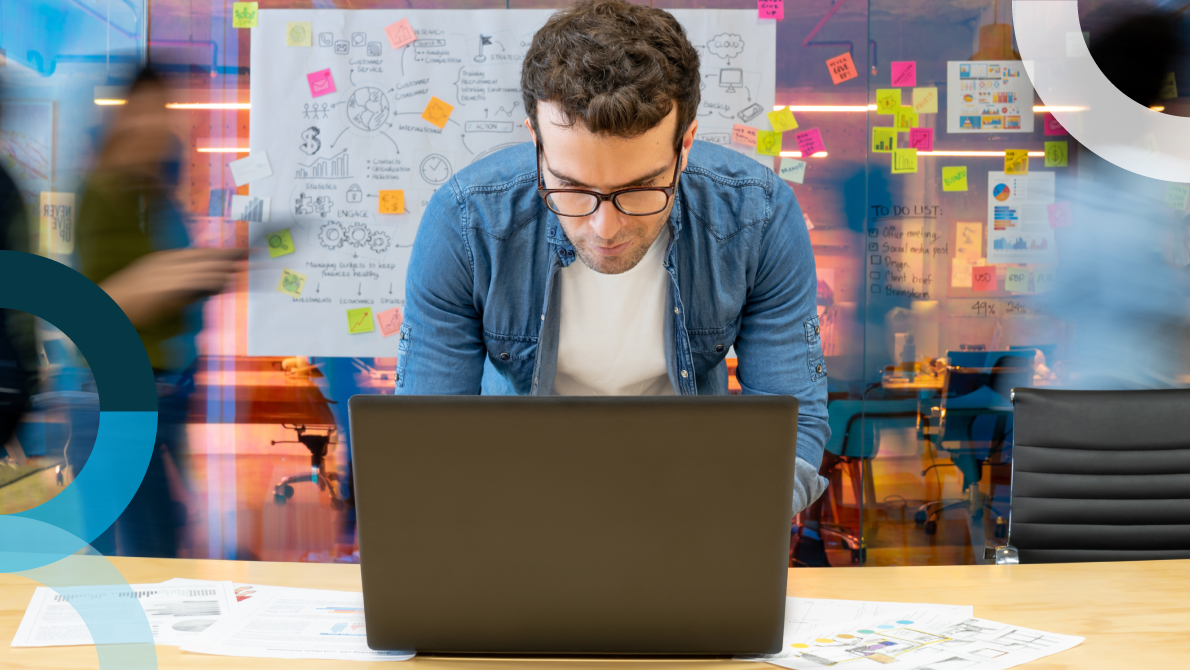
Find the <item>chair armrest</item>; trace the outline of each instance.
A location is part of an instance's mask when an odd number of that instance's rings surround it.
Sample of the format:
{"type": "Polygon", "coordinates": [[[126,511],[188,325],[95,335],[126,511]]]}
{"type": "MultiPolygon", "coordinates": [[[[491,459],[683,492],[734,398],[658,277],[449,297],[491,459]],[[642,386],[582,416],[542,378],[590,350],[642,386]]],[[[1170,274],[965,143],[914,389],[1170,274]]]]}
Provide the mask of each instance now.
{"type": "Polygon", "coordinates": [[[994,560],[994,565],[1014,565],[1019,564],[1019,555],[1017,549],[1010,545],[997,545],[990,540],[985,540],[984,551],[984,556],[985,560],[994,560]]]}

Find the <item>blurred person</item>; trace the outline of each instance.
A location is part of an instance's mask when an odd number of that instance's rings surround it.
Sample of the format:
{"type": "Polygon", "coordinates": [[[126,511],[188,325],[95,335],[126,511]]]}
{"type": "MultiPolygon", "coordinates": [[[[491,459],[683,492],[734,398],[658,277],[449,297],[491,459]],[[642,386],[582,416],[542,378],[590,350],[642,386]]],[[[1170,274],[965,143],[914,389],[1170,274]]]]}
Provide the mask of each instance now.
{"type": "MultiPolygon", "coordinates": [[[[16,437],[16,430],[29,405],[29,401],[37,386],[37,360],[34,316],[24,312],[0,309],[0,460],[11,459],[20,460],[23,455],[16,437]]],[[[25,208],[16,184],[4,169],[0,166],[0,251],[27,251],[28,224],[25,208]]]]}
{"type": "MultiPolygon", "coordinates": [[[[167,109],[168,87],[151,69],[138,74],[127,96],[127,103],[119,108],[92,174],[87,179],[79,208],[77,245],[80,271],[103,288],[123,310],[139,333],[157,380],[159,421],[156,443],[144,480],[127,509],[93,546],[106,554],[163,557],[177,557],[179,530],[186,518],[185,505],[171,496],[167,473],[171,469],[185,482],[185,422],[197,359],[196,337],[202,328],[202,299],[224,291],[247,250],[191,248],[184,213],[171,197],[179,176],[180,144],[170,128],[167,109]]],[[[85,454],[73,468],[84,467],[85,454]]]]}

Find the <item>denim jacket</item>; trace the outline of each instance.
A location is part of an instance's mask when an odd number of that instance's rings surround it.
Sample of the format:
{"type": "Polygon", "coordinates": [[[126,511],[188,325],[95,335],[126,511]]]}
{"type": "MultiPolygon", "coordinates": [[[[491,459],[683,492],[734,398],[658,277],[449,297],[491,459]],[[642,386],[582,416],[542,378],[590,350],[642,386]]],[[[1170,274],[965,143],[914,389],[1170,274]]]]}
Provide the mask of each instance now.
{"type": "MultiPolygon", "coordinates": [[[[745,394],[788,394],[799,398],[798,456],[817,470],[829,432],[827,421],[827,375],[817,319],[815,263],[805,222],[792,190],[771,171],[750,158],[713,144],[695,141],[681,176],[668,222],[672,234],[663,263],[671,278],[664,335],[669,376],[676,395],[726,394],[729,381],[724,358],[733,345],[738,357],[737,376],[745,394]]],[[[407,275],[405,317],[398,337],[397,395],[484,394],[551,395],[558,353],[560,301],[559,269],[579,261],[558,220],[538,196],[534,146],[528,143],[505,149],[462,170],[433,195],[419,225],[407,275]]]]}

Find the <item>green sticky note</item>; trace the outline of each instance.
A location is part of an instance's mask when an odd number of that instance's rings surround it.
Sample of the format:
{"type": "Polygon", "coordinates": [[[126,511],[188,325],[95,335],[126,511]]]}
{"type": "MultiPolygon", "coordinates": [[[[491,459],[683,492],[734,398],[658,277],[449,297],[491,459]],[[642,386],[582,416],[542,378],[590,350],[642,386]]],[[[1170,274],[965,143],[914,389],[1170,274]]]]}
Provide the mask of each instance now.
{"type": "Polygon", "coordinates": [[[775,156],[779,155],[782,149],[782,133],[775,131],[757,131],[757,144],[756,146],[758,154],[775,156]]]}
{"type": "Polygon", "coordinates": [[[1045,167],[1068,167],[1067,141],[1054,141],[1052,142],[1045,142],[1045,167]]]}
{"type": "Polygon", "coordinates": [[[270,233],[266,236],[270,257],[275,258],[293,253],[295,250],[291,235],[289,228],[270,233]]]}
{"type": "Polygon", "coordinates": [[[967,166],[955,166],[951,167],[942,167],[943,191],[962,191],[964,192],[968,190],[967,177],[967,166]]]}
{"type": "Polygon", "coordinates": [[[897,147],[897,129],[889,127],[873,127],[872,145],[871,150],[876,153],[890,153],[897,147]]]}
{"type": "Polygon", "coordinates": [[[258,2],[233,2],[233,28],[253,28],[258,26],[258,2]]]}
{"type": "Polygon", "coordinates": [[[780,110],[766,113],[774,131],[779,132],[783,132],[797,128],[798,124],[792,112],[787,107],[780,110]]]}
{"type": "Polygon", "coordinates": [[[372,312],[372,307],[365,307],[347,310],[349,334],[357,334],[373,332],[374,328],[372,312]]]}
{"type": "Polygon", "coordinates": [[[901,105],[901,89],[877,89],[876,96],[877,114],[895,114],[901,105]]]}
{"type": "Polygon", "coordinates": [[[894,149],[892,152],[892,173],[896,174],[911,173],[916,173],[918,169],[917,164],[917,149],[912,148],[908,149],[894,149]]]}
{"type": "Polygon", "coordinates": [[[1030,272],[1027,268],[1007,268],[1005,276],[1005,290],[1011,292],[1028,292],[1028,288],[1030,272]]]}

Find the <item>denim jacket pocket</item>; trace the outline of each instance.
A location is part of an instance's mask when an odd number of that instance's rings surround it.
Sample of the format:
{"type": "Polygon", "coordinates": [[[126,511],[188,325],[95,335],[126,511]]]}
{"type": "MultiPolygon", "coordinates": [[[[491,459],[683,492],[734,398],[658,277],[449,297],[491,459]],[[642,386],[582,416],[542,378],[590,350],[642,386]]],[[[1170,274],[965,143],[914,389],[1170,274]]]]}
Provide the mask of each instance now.
{"type": "Polygon", "coordinates": [[[396,369],[396,384],[400,387],[404,387],[405,379],[405,371],[408,361],[411,344],[411,326],[407,324],[403,324],[400,329],[399,333],[397,362],[396,369]]]}
{"type": "Polygon", "coordinates": [[[821,330],[819,319],[816,315],[803,323],[807,346],[807,363],[811,380],[816,382],[828,375],[821,343],[821,330]]]}
{"type": "Polygon", "coordinates": [[[486,329],[483,334],[485,346],[489,359],[495,368],[510,379],[530,379],[536,360],[538,337],[495,333],[486,329]]]}

